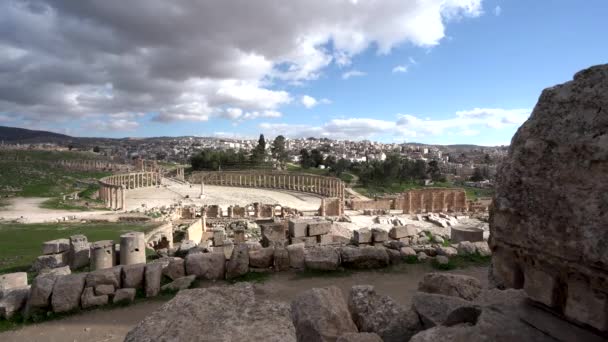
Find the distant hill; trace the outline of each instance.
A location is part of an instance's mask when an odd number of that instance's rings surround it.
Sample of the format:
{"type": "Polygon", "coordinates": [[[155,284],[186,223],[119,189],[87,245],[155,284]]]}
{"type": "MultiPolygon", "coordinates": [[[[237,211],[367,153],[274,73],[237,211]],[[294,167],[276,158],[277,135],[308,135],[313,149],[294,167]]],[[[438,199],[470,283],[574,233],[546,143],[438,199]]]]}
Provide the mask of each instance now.
{"type": "Polygon", "coordinates": [[[0,141],[15,143],[20,142],[34,143],[53,142],[57,142],[70,140],[74,139],[70,136],[53,132],[33,130],[13,127],[0,126],[0,141]]]}

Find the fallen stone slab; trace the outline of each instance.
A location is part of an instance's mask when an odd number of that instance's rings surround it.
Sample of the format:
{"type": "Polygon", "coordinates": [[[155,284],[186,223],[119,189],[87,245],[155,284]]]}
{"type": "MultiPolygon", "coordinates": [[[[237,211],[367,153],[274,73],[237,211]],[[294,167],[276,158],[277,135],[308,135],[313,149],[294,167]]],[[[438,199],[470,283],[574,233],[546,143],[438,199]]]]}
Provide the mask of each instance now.
{"type": "Polygon", "coordinates": [[[69,250],[70,246],[70,240],[68,239],[57,239],[55,240],[47,241],[43,243],[42,248],[42,254],[46,255],[53,254],[57,254],[65,252],[69,250]]]}
{"type": "Polygon", "coordinates": [[[56,254],[42,255],[36,258],[31,268],[31,270],[35,272],[39,272],[44,269],[51,269],[61,267],[68,265],[68,257],[69,251],[64,251],[64,252],[56,254]]]}
{"type": "Polygon", "coordinates": [[[122,268],[121,281],[122,279],[122,287],[129,288],[144,288],[144,279],[146,263],[139,263],[139,264],[123,265],[122,268]]]}
{"type": "Polygon", "coordinates": [[[389,239],[388,232],[390,226],[383,226],[381,227],[375,227],[371,229],[372,233],[372,241],[375,242],[383,242],[388,240],[389,239]]]}
{"type": "Polygon", "coordinates": [[[340,253],[342,266],[347,268],[364,269],[372,269],[385,267],[389,265],[389,257],[385,247],[380,247],[366,246],[364,247],[346,247],[340,248],[340,253]]]}
{"type": "Polygon", "coordinates": [[[482,288],[480,282],[476,278],[464,275],[445,273],[427,273],[419,283],[418,290],[423,292],[439,294],[450,296],[458,297],[469,301],[475,299],[481,292],[482,288]]]}
{"type": "Polygon", "coordinates": [[[337,270],[340,265],[340,255],[337,249],[330,247],[320,246],[305,249],[304,254],[304,259],[306,268],[312,270],[326,271],[330,271],[337,270]]]}
{"type": "Polygon", "coordinates": [[[221,253],[199,253],[186,256],[186,273],[189,275],[196,275],[197,278],[211,280],[215,280],[224,279],[225,275],[225,256],[221,253]]]}
{"type": "Polygon", "coordinates": [[[273,266],[275,271],[285,271],[289,270],[290,266],[289,254],[286,248],[284,247],[275,247],[273,257],[273,266]]]}
{"type": "Polygon", "coordinates": [[[177,279],[172,282],[162,286],[161,289],[163,291],[168,291],[172,292],[177,291],[188,289],[194,281],[195,281],[196,277],[195,275],[189,275],[191,276],[186,276],[177,279]]]}
{"type": "Polygon", "coordinates": [[[118,304],[127,304],[133,302],[135,298],[136,293],[136,289],[134,288],[123,288],[116,290],[116,291],[113,298],[113,303],[118,304]]]}
{"type": "Polygon", "coordinates": [[[303,237],[307,236],[307,234],[308,222],[311,220],[297,219],[291,219],[288,224],[289,234],[290,237],[303,237]]]}
{"type": "Polygon", "coordinates": [[[296,243],[298,244],[293,244],[286,247],[288,254],[289,259],[290,267],[296,269],[305,269],[305,260],[304,256],[305,252],[305,243],[296,243]]]}
{"type": "Polygon", "coordinates": [[[327,221],[323,221],[315,222],[313,221],[309,223],[308,224],[307,236],[313,236],[324,235],[329,233],[331,229],[331,222],[327,221]]]}
{"type": "Polygon", "coordinates": [[[274,247],[267,247],[257,250],[249,251],[249,263],[250,267],[257,268],[268,268],[272,266],[273,262],[274,247]]]}
{"type": "Polygon", "coordinates": [[[14,272],[16,273],[0,274],[0,297],[1,299],[4,293],[9,290],[26,287],[28,285],[27,280],[27,272],[14,272]]]}
{"type": "Polygon", "coordinates": [[[27,287],[18,288],[14,288],[6,291],[3,296],[0,300],[0,319],[8,319],[12,318],[15,314],[19,313],[25,307],[29,293],[31,287],[27,286],[27,287]]]}
{"type": "Polygon", "coordinates": [[[183,290],[157,310],[149,315],[129,332],[125,338],[125,342],[156,341],[235,341],[296,342],[295,331],[290,318],[290,310],[288,304],[256,298],[252,285],[247,283],[239,283],[239,285],[183,290]]]}
{"type": "Polygon", "coordinates": [[[80,235],[74,235],[69,238],[70,243],[69,250],[69,264],[72,269],[76,270],[84,267],[90,265],[90,245],[86,236],[78,234],[80,235]]]}
{"type": "Polygon", "coordinates": [[[160,291],[162,274],[162,264],[153,263],[146,264],[144,273],[145,275],[145,293],[146,297],[153,297],[158,295],[160,291]]]}
{"type": "Polygon", "coordinates": [[[81,305],[83,309],[86,309],[94,307],[101,306],[108,304],[109,299],[108,295],[96,295],[94,290],[91,286],[84,289],[84,290],[81,296],[81,305]]]}
{"type": "Polygon", "coordinates": [[[457,297],[421,292],[417,292],[412,299],[412,305],[415,311],[417,312],[421,319],[424,329],[428,329],[445,323],[450,313],[456,309],[461,307],[470,306],[471,302],[457,297]]]}
{"type": "Polygon", "coordinates": [[[58,276],[53,287],[51,298],[51,302],[52,310],[57,313],[66,312],[78,309],[80,306],[80,298],[85,286],[85,280],[86,274],[78,273],[77,274],[73,274],[58,276]]]}
{"type": "Polygon", "coordinates": [[[102,285],[98,285],[94,288],[95,294],[99,296],[106,295],[110,295],[114,294],[116,290],[114,286],[113,285],[109,285],[103,284],[102,285]]]}
{"type": "Polygon", "coordinates": [[[353,232],[353,239],[356,245],[357,244],[368,244],[372,242],[372,233],[370,229],[366,228],[362,228],[353,232]]]}
{"type": "Polygon", "coordinates": [[[360,332],[369,332],[378,334],[384,342],[389,342],[408,341],[410,337],[422,329],[417,313],[411,309],[406,309],[397,304],[391,297],[378,295],[373,286],[365,285],[353,286],[350,292],[348,303],[348,307],[354,321],[360,332]]]}
{"type": "Polygon", "coordinates": [[[298,295],[291,303],[291,315],[295,328],[298,341],[335,341],[339,337],[346,333],[357,333],[358,331],[352,319],[340,288],[333,286],[326,288],[314,288],[298,295]]]}
{"type": "Polygon", "coordinates": [[[417,229],[415,226],[411,225],[407,225],[405,226],[396,226],[390,229],[389,232],[389,237],[393,239],[398,239],[417,235],[417,229]]]}
{"type": "Polygon", "coordinates": [[[413,248],[409,247],[402,247],[400,250],[401,255],[405,257],[415,256],[417,255],[415,250],[413,248]]]}
{"type": "Polygon", "coordinates": [[[102,269],[97,270],[87,273],[85,278],[87,287],[95,287],[99,285],[111,285],[117,288],[121,288],[121,280],[122,266],[116,266],[112,268],[102,269]]]}
{"type": "Polygon", "coordinates": [[[247,274],[249,271],[249,253],[247,244],[241,243],[236,245],[234,249],[230,259],[226,264],[226,279],[232,279],[247,274]]]}

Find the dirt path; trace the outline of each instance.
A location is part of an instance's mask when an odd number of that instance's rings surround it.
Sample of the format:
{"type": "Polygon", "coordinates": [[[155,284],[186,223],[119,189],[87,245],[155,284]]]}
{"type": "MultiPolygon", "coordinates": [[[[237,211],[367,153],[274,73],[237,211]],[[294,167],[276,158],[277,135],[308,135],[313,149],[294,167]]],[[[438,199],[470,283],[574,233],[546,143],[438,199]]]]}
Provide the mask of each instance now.
{"type": "Polygon", "coordinates": [[[103,215],[111,213],[110,211],[75,211],[48,209],[40,208],[40,205],[49,198],[27,197],[29,198],[20,197],[16,197],[7,200],[7,205],[3,207],[0,207],[0,218],[7,220],[18,220],[23,223],[33,223],[52,222],[63,217],[70,216],[75,216],[78,218],[83,218],[103,215]]]}
{"type": "MultiPolygon", "coordinates": [[[[70,341],[104,342],[117,341],[122,341],[127,332],[147,315],[161,306],[165,302],[158,300],[152,300],[121,308],[91,311],[59,320],[28,326],[19,330],[0,333],[0,341],[6,342],[21,341],[45,341],[49,342],[70,341]]],[[[331,277],[303,277],[293,273],[283,273],[273,274],[270,279],[256,286],[256,295],[266,299],[288,302],[301,292],[314,287],[323,287],[334,285],[341,288],[346,297],[352,285],[367,284],[374,285],[378,293],[388,295],[403,305],[409,305],[418,283],[426,273],[432,271],[431,267],[427,264],[421,265],[405,265],[391,271],[377,271],[355,272],[347,276],[331,277]]],[[[487,287],[487,267],[472,267],[467,269],[457,270],[455,273],[466,274],[477,278],[487,287]]],[[[202,287],[219,286],[231,286],[224,282],[215,283],[207,282],[202,287]]]]}

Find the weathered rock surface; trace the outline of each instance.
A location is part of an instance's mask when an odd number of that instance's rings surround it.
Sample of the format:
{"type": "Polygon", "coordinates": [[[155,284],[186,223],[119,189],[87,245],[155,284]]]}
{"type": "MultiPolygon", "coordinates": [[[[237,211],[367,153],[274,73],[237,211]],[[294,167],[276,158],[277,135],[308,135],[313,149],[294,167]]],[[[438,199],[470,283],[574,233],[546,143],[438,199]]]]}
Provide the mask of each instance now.
{"type": "Polygon", "coordinates": [[[160,291],[162,274],[162,264],[154,263],[148,263],[145,267],[145,293],[146,297],[153,297],[158,295],[160,291]]]}
{"type": "Polygon", "coordinates": [[[480,282],[476,278],[468,276],[448,273],[427,273],[420,282],[418,288],[419,291],[457,297],[467,300],[474,300],[481,292],[482,288],[480,282]]]}
{"type": "Polygon", "coordinates": [[[81,296],[81,305],[83,309],[91,308],[93,307],[105,305],[107,304],[109,299],[108,295],[96,295],[94,289],[90,287],[86,287],[81,296]]]}
{"type": "Polygon", "coordinates": [[[340,264],[340,255],[336,248],[330,247],[314,247],[305,249],[304,255],[304,259],[305,263],[307,269],[324,271],[328,271],[337,270],[340,264]]]}
{"type": "Polygon", "coordinates": [[[353,238],[355,243],[358,244],[368,244],[372,242],[372,233],[370,229],[368,228],[362,228],[353,232],[353,238]]]}
{"type": "Polygon", "coordinates": [[[147,317],[128,333],[125,342],[176,341],[241,341],[296,342],[295,331],[290,318],[290,312],[289,305],[282,303],[256,299],[252,284],[243,283],[232,286],[216,287],[201,289],[194,289],[181,291],[171,300],[147,317]]]}
{"type": "Polygon", "coordinates": [[[291,315],[295,329],[298,341],[336,341],[338,337],[346,333],[357,333],[358,331],[352,319],[342,293],[340,289],[334,286],[326,288],[314,288],[298,295],[291,303],[291,315]]]}
{"type": "Polygon", "coordinates": [[[608,202],[608,65],[599,65],[578,72],[572,81],[544,90],[531,116],[519,129],[512,140],[508,155],[497,172],[494,205],[490,214],[491,247],[493,252],[493,277],[505,287],[523,288],[531,298],[564,313],[573,320],[590,325],[602,331],[608,331],[608,238],[607,222],[608,202]]]}
{"type": "Polygon", "coordinates": [[[113,303],[120,304],[125,304],[133,302],[135,298],[136,293],[136,289],[134,288],[123,288],[116,290],[116,291],[113,298],[113,303]]]}
{"type": "Polygon", "coordinates": [[[39,272],[44,269],[50,269],[62,267],[68,265],[68,258],[69,252],[65,251],[57,254],[42,255],[36,258],[31,268],[35,272],[39,272]]]}
{"type": "Polygon", "coordinates": [[[215,280],[224,279],[225,275],[225,257],[223,253],[197,253],[188,255],[186,259],[186,273],[189,275],[194,275],[198,278],[210,280],[215,280]]]}
{"type": "Polygon", "coordinates": [[[184,259],[175,257],[170,259],[168,264],[166,268],[163,269],[163,275],[164,275],[173,280],[180,278],[185,276],[185,266],[184,259]]]}
{"type": "Polygon", "coordinates": [[[336,342],[383,342],[381,338],[377,334],[373,333],[368,333],[362,332],[364,333],[347,333],[342,335],[338,338],[336,342]]]}
{"type": "Polygon", "coordinates": [[[242,276],[248,273],[249,269],[249,254],[247,245],[243,243],[240,243],[235,246],[232,254],[230,260],[226,264],[226,279],[232,279],[236,277],[242,276]]]}
{"type": "Polygon", "coordinates": [[[419,315],[425,329],[444,324],[450,313],[454,310],[461,307],[470,306],[471,302],[457,297],[426,293],[424,292],[417,292],[412,299],[412,304],[414,309],[419,315]]]}
{"type": "Polygon", "coordinates": [[[82,268],[90,264],[90,245],[86,236],[81,234],[75,235],[69,237],[70,244],[69,253],[69,259],[70,267],[75,270],[82,268]]]}
{"type": "Polygon", "coordinates": [[[298,269],[305,269],[305,261],[304,257],[305,249],[305,243],[296,243],[298,244],[293,244],[286,247],[287,248],[290,265],[291,268],[298,269]]]}
{"type": "Polygon", "coordinates": [[[121,285],[121,280],[122,266],[117,266],[112,268],[104,269],[97,270],[87,273],[85,278],[87,287],[95,287],[99,285],[112,285],[116,288],[119,288],[121,285]]]}
{"type": "Polygon", "coordinates": [[[79,308],[80,304],[80,298],[84,288],[86,275],[81,273],[73,274],[58,276],[53,287],[51,298],[51,303],[53,311],[57,313],[71,311],[79,308]]]}
{"type": "Polygon", "coordinates": [[[281,246],[279,247],[275,247],[273,257],[273,266],[275,271],[285,271],[289,270],[290,266],[289,254],[286,248],[281,246]]]}
{"type": "Polygon", "coordinates": [[[0,299],[5,291],[6,291],[18,288],[22,288],[28,286],[27,279],[27,272],[17,272],[13,273],[4,274],[0,275],[0,299]]]}
{"type": "Polygon", "coordinates": [[[187,276],[180,278],[177,279],[172,282],[162,286],[161,289],[163,291],[178,291],[186,289],[188,289],[192,284],[195,281],[196,277],[195,275],[189,275],[191,276],[187,276]]]}
{"type": "Polygon", "coordinates": [[[122,268],[122,287],[129,288],[143,288],[144,284],[144,279],[146,263],[140,263],[138,264],[124,265],[122,268]]]}
{"type": "Polygon", "coordinates": [[[48,255],[49,254],[57,254],[65,252],[69,250],[70,244],[70,240],[68,239],[57,239],[55,240],[47,241],[43,243],[42,248],[42,254],[48,255]]]}
{"type": "Polygon", "coordinates": [[[272,266],[273,262],[274,247],[268,247],[256,250],[249,251],[249,266],[257,268],[268,268],[272,266]]]}
{"type": "Polygon", "coordinates": [[[389,297],[378,295],[375,291],[373,286],[365,285],[361,285],[352,287],[349,297],[348,306],[354,321],[361,332],[370,332],[378,334],[385,342],[407,341],[412,336],[422,328],[417,315],[412,309],[406,309],[402,307],[389,297]]]}
{"type": "Polygon", "coordinates": [[[389,263],[389,257],[385,247],[380,247],[367,246],[363,247],[344,247],[340,249],[340,254],[343,267],[359,269],[372,269],[386,267],[389,263]]]}
{"type": "Polygon", "coordinates": [[[328,221],[323,221],[317,222],[313,221],[308,224],[308,236],[314,236],[328,234],[331,228],[331,223],[328,221]]]}
{"type": "Polygon", "coordinates": [[[29,287],[15,288],[6,291],[0,300],[0,318],[6,319],[10,319],[14,315],[20,312],[25,305],[29,294],[30,288],[29,287]]]}

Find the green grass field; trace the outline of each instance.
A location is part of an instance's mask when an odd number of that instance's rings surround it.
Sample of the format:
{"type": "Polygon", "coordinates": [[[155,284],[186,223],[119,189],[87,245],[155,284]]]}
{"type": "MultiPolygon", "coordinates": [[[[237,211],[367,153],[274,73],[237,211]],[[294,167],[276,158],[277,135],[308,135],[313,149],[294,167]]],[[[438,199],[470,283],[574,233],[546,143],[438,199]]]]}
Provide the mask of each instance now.
{"type": "Polygon", "coordinates": [[[287,166],[287,171],[291,172],[304,173],[319,175],[323,176],[328,175],[329,171],[328,169],[310,168],[302,168],[300,165],[288,163],[287,166]]]}
{"type": "Polygon", "coordinates": [[[27,271],[36,257],[41,254],[41,246],[44,241],[68,237],[75,234],[85,234],[88,238],[89,242],[104,240],[113,240],[118,241],[121,234],[131,231],[148,231],[156,227],[156,223],[139,224],[135,223],[81,223],[59,224],[0,224],[0,274],[21,271],[27,271]]]}

